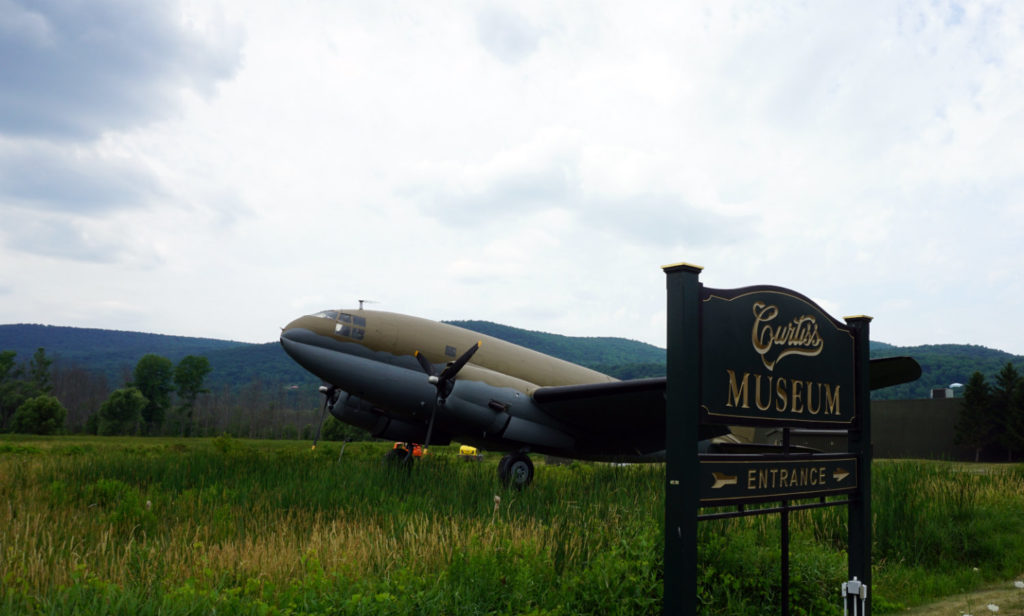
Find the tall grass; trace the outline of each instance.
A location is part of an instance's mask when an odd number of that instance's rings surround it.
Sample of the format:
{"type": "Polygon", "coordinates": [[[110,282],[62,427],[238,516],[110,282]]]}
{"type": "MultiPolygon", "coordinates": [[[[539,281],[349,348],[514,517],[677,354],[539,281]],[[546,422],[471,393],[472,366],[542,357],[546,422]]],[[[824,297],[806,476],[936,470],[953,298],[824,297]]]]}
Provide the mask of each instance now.
{"type": "MultiPolygon", "coordinates": [[[[383,444],[349,444],[339,462],[337,443],[310,452],[306,444],[253,442],[228,439],[63,439],[0,441],[0,613],[305,614],[629,614],[660,613],[664,474],[660,466],[615,467],[604,465],[539,466],[535,483],[523,492],[506,491],[497,484],[494,457],[481,464],[463,462],[441,447],[409,473],[382,466],[383,444]]],[[[882,607],[915,601],[954,582],[961,585],[1017,575],[1013,565],[1024,562],[1021,470],[990,469],[976,474],[949,464],[879,464],[875,472],[876,592],[882,607]],[[965,578],[945,578],[929,590],[938,568],[969,572],[965,578]],[[950,548],[942,537],[955,527],[964,538],[950,548]]],[[[700,524],[701,603],[709,614],[763,613],[764,605],[778,605],[778,517],[765,516],[700,524]]],[[[845,527],[840,508],[795,514],[791,572],[795,614],[828,614],[845,573],[845,527]]]]}

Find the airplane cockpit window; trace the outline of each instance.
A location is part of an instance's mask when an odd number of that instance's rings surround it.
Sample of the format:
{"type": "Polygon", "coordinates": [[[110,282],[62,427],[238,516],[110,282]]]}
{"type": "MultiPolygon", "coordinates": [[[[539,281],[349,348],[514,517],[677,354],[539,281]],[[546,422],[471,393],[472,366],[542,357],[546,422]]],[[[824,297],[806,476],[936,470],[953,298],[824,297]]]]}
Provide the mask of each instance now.
{"type": "Polygon", "coordinates": [[[365,317],[342,312],[338,310],[324,310],[311,316],[321,318],[330,319],[335,321],[335,333],[341,336],[351,338],[357,340],[363,340],[365,336],[366,324],[366,319],[365,317]]]}
{"type": "Polygon", "coordinates": [[[346,313],[339,313],[334,331],[344,337],[349,337],[358,340],[362,340],[365,335],[365,331],[366,321],[364,317],[351,315],[346,313]]]}

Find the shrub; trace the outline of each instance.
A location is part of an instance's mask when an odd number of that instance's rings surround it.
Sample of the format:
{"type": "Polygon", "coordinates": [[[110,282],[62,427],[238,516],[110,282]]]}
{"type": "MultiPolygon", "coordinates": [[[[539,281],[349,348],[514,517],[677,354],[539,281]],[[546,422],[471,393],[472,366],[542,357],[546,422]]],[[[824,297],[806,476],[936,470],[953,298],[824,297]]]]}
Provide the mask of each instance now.
{"type": "Polygon", "coordinates": [[[44,394],[27,400],[15,411],[12,422],[13,432],[37,434],[55,434],[62,431],[67,412],[64,406],[53,396],[44,394]]]}

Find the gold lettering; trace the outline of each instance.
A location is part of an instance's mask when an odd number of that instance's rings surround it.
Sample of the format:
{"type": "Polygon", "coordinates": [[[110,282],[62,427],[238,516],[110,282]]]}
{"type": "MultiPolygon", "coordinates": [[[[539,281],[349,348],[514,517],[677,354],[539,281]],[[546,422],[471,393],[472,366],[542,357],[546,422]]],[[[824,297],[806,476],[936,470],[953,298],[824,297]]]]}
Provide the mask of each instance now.
{"type": "Polygon", "coordinates": [[[742,378],[741,385],[737,385],[736,375],[733,370],[727,369],[729,381],[726,406],[731,407],[738,405],[742,408],[746,409],[750,408],[748,398],[748,381],[749,373],[744,373],[742,378]]]}
{"type": "Polygon", "coordinates": [[[791,392],[792,396],[792,412],[798,414],[802,414],[803,410],[801,405],[802,399],[802,393],[801,391],[805,381],[794,380],[792,384],[792,388],[791,392]]]}
{"type": "Polygon", "coordinates": [[[836,384],[834,390],[828,383],[824,384],[826,394],[825,399],[826,405],[825,414],[840,415],[840,399],[839,397],[840,385],[836,384]]]}
{"type": "Polygon", "coordinates": [[[780,413],[787,411],[788,400],[786,388],[787,381],[783,378],[778,378],[776,381],[776,403],[775,410],[780,413]]]}
{"type": "Polygon", "coordinates": [[[780,469],[780,487],[788,487],[787,483],[789,479],[789,471],[786,469],[780,469]]]}
{"type": "Polygon", "coordinates": [[[770,326],[758,327],[763,323],[773,320],[778,314],[778,308],[775,306],[769,306],[760,302],[753,303],[754,325],[752,332],[752,343],[756,351],[763,356],[770,350],[773,342],[772,337],[772,332],[770,326]]]}
{"type": "Polygon", "coordinates": [[[755,489],[756,478],[757,476],[757,471],[754,469],[749,469],[748,472],[748,478],[747,476],[748,482],[747,489],[751,490],[755,489]]]}
{"type": "Polygon", "coordinates": [[[756,302],[752,305],[754,318],[751,334],[751,340],[755,351],[761,355],[763,363],[768,370],[773,370],[775,364],[787,355],[794,354],[809,356],[817,356],[823,351],[823,340],[819,334],[816,319],[810,315],[802,315],[795,318],[788,324],[774,327],[769,323],[779,315],[778,307],[765,304],[761,302],[756,302]],[[774,359],[769,360],[767,354],[776,346],[783,348],[774,359]]]}
{"type": "Polygon", "coordinates": [[[771,404],[771,396],[770,394],[774,377],[770,376],[767,377],[768,383],[767,387],[768,391],[767,399],[762,405],[761,396],[761,374],[755,374],[755,403],[758,410],[763,411],[769,411],[771,404]]]}
{"type": "Polygon", "coordinates": [[[725,380],[726,398],[723,406],[730,408],[767,412],[773,410],[779,414],[801,415],[806,413],[812,415],[841,415],[841,386],[837,384],[825,383],[750,372],[740,372],[726,368],[725,380]]]}
{"type": "Polygon", "coordinates": [[[821,395],[820,391],[821,387],[821,383],[812,383],[808,382],[807,395],[807,409],[810,414],[815,415],[819,413],[821,409],[821,395]],[[813,401],[814,399],[813,393],[815,389],[818,391],[818,403],[816,407],[813,401]],[[813,387],[810,385],[815,385],[818,387],[813,387]]]}

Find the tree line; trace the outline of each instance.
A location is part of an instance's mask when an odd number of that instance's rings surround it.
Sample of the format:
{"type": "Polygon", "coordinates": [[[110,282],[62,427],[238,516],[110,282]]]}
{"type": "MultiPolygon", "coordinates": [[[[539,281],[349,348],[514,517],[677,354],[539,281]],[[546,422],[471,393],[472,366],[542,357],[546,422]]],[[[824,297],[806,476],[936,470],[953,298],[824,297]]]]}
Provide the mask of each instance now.
{"type": "Polygon", "coordinates": [[[46,357],[45,351],[40,347],[27,363],[19,364],[15,361],[16,354],[13,350],[0,352],[0,425],[11,431],[42,434],[54,434],[62,431],[67,411],[57,398],[51,394],[53,389],[49,372],[52,361],[46,357]]]}
{"type": "Polygon", "coordinates": [[[957,426],[958,444],[969,446],[975,450],[975,462],[984,457],[988,459],[1004,459],[1011,461],[1024,453],[1024,376],[1017,370],[1012,362],[1007,362],[990,385],[980,371],[974,372],[964,389],[962,411],[957,426]]]}
{"type": "MultiPolygon", "coordinates": [[[[256,379],[245,385],[233,387],[223,384],[213,389],[206,386],[212,369],[207,357],[200,355],[187,355],[176,363],[158,354],[146,354],[133,366],[125,365],[115,381],[122,385],[112,389],[106,375],[73,362],[55,361],[40,347],[27,362],[18,363],[15,351],[0,351],[0,431],[39,434],[80,433],[108,435],[209,436],[224,434],[253,438],[314,438],[318,426],[321,397],[314,388],[256,379]]],[[[367,434],[328,417],[321,438],[332,440],[368,438],[367,434]]]]}

